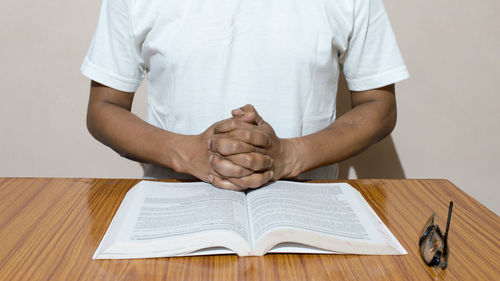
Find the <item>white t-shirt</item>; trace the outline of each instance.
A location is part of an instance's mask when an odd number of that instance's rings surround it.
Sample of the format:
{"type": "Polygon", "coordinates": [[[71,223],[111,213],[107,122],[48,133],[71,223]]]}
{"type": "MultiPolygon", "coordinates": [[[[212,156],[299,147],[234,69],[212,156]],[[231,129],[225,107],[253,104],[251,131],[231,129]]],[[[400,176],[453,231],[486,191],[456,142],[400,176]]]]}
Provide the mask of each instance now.
{"type": "MultiPolygon", "coordinates": [[[[160,128],[182,134],[199,134],[216,122],[230,117],[230,110],[252,103],[261,116],[273,127],[280,138],[298,137],[311,134],[327,127],[335,120],[337,83],[340,71],[344,73],[350,90],[359,91],[381,87],[407,78],[408,74],[381,0],[201,0],[104,0],[98,25],[89,50],[81,69],[85,76],[100,83],[122,91],[135,92],[147,72],[148,82],[148,122],[160,128]]],[[[302,178],[332,179],[337,177],[336,164],[305,173],[302,178]]],[[[183,177],[170,170],[149,165],[145,176],[162,178],[183,177]]]]}

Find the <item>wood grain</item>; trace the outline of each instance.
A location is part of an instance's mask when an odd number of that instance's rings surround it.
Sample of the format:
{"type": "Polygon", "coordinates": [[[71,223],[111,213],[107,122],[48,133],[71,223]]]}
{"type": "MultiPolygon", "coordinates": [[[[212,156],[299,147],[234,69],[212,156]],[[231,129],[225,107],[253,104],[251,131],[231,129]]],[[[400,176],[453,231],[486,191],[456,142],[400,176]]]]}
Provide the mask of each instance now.
{"type": "Polygon", "coordinates": [[[372,207],[409,253],[401,256],[313,255],[289,254],[272,254],[261,257],[238,257],[233,255],[127,260],[92,260],[92,256],[125,194],[139,180],[20,178],[0,178],[0,280],[190,280],[399,280],[500,280],[500,218],[448,181],[444,180],[357,180],[348,182],[360,191],[372,207]],[[445,270],[426,267],[420,259],[417,246],[418,236],[423,225],[434,210],[437,214],[436,223],[444,229],[449,200],[455,201],[449,236],[450,252],[449,267],[445,270]]]}

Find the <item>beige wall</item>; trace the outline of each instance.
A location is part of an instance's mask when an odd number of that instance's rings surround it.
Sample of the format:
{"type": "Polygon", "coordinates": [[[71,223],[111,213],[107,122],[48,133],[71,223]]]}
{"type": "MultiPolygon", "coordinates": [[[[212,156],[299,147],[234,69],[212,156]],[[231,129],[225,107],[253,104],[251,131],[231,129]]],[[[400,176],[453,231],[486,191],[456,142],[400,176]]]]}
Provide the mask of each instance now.
{"type": "MultiPolygon", "coordinates": [[[[500,96],[494,89],[500,77],[500,20],[495,16],[500,6],[499,0],[467,1],[463,0],[443,1],[428,0],[410,1],[384,0],[412,78],[397,85],[399,117],[397,127],[392,136],[355,158],[344,163],[341,172],[342,177],[431,178],[447,178],[495,212],[500,215],[499,169],[500,165],[500,109],[500,96]]],[[[0,83],[2,90],[0,105],[0,177],[14,176],[77,177],[140,177],[142,172],[139,165],[120,158],[114,152],[93,140],[84,127],[89,80],[80,75],[79,68],[87,49],[96,24],[100,0],[72,1],[62,0],[44,1],[2,0],[0,7],[0,83]]],[[[141,87],[133,109],[140,117],[145,115],[145,87],[141,87]]],[[[346,94],[341,96],[341,110],[346,110],[346,94]]]]}

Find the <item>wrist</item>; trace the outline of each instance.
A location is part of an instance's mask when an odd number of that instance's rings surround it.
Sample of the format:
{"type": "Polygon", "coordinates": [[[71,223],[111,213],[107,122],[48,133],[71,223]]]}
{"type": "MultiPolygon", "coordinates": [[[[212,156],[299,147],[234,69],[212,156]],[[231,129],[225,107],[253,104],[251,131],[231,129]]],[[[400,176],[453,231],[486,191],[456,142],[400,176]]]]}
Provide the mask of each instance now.
{"type": "Polygon", "coordinates": [[[300,175],[302,172],[300,152],[300,147],[299,142],[297,138],[291,138],[289,139],[281,139],[281,147],[282,151],[281,154],[283,158],[280,169],[278,173],[278,179],[285,178],[294,178],[300,175]]]}
{"type": "Polygon", "coordinates": [[[190,149],[187,149],[194,140],[196,136],[192,136],[176,134],[171,134],[165,142],[162,143],[166,144],[162,147],[159,161],[162,166],[170,168],[178,173],[190,174],[189,168],[187,164],[190,157],[188,153],[190,149]]]}

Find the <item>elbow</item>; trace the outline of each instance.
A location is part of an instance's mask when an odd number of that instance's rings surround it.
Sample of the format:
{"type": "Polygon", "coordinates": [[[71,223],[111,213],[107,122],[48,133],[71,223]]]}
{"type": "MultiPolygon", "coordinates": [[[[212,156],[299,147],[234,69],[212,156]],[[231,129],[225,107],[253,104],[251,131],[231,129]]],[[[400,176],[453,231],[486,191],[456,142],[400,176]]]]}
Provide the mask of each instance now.
{"type": "Polygon", "coordinates": [[[394,104],[387,113],[384,117],[382,122],[383,126],[382,125],[381,135],[379,136],[379,140],[380,140],[386,137],[391,134],[394,130],[396,126],[397,120],[397,112],[396,105],[394,104]]]}
{"type": "Polygon", "coordinates": [[[96,129],[94,117],[91,112],[89,107],[88,113],[87,111],[86,122],[86,126],[89,133],[95,138],[96,138],[96,129]]]}
{"type": "Polygon", "coordinates": [[[89,133],[97,140],[101,142],[102,142],[102,135],[100,126],[98,125],[102,123],[103,122],[99,122],[99,117],[97,113],[96,115],[96,111],[90,104],[89,106],[86,117],[86,126],[89,133]]]}
{"type": "Polygon", "coordinates": [[[394,103],[384,109],[379,111],[379,114],[375,121],[377,125],[372,128],[374,128],[373,133],[373,143],[378,142],[391,134],[394,130],[396,126],[397,120],[397,111],[395,103],[394,103]]]}
{"type": "Polygon", "coordinates": [[[92,118],[92,116],[88,113],[87,112],[86,121],[86,126],[89,133],[93,136],[94,136],[94,124],[92,118]]]}
{"type": "Polygon", "coordinates": [[[395,129],[397,122],[397,111],[395,106],[394,108],[391,112],[388,123],[388,128],[387,135],[389,135],[395,129]]]}

